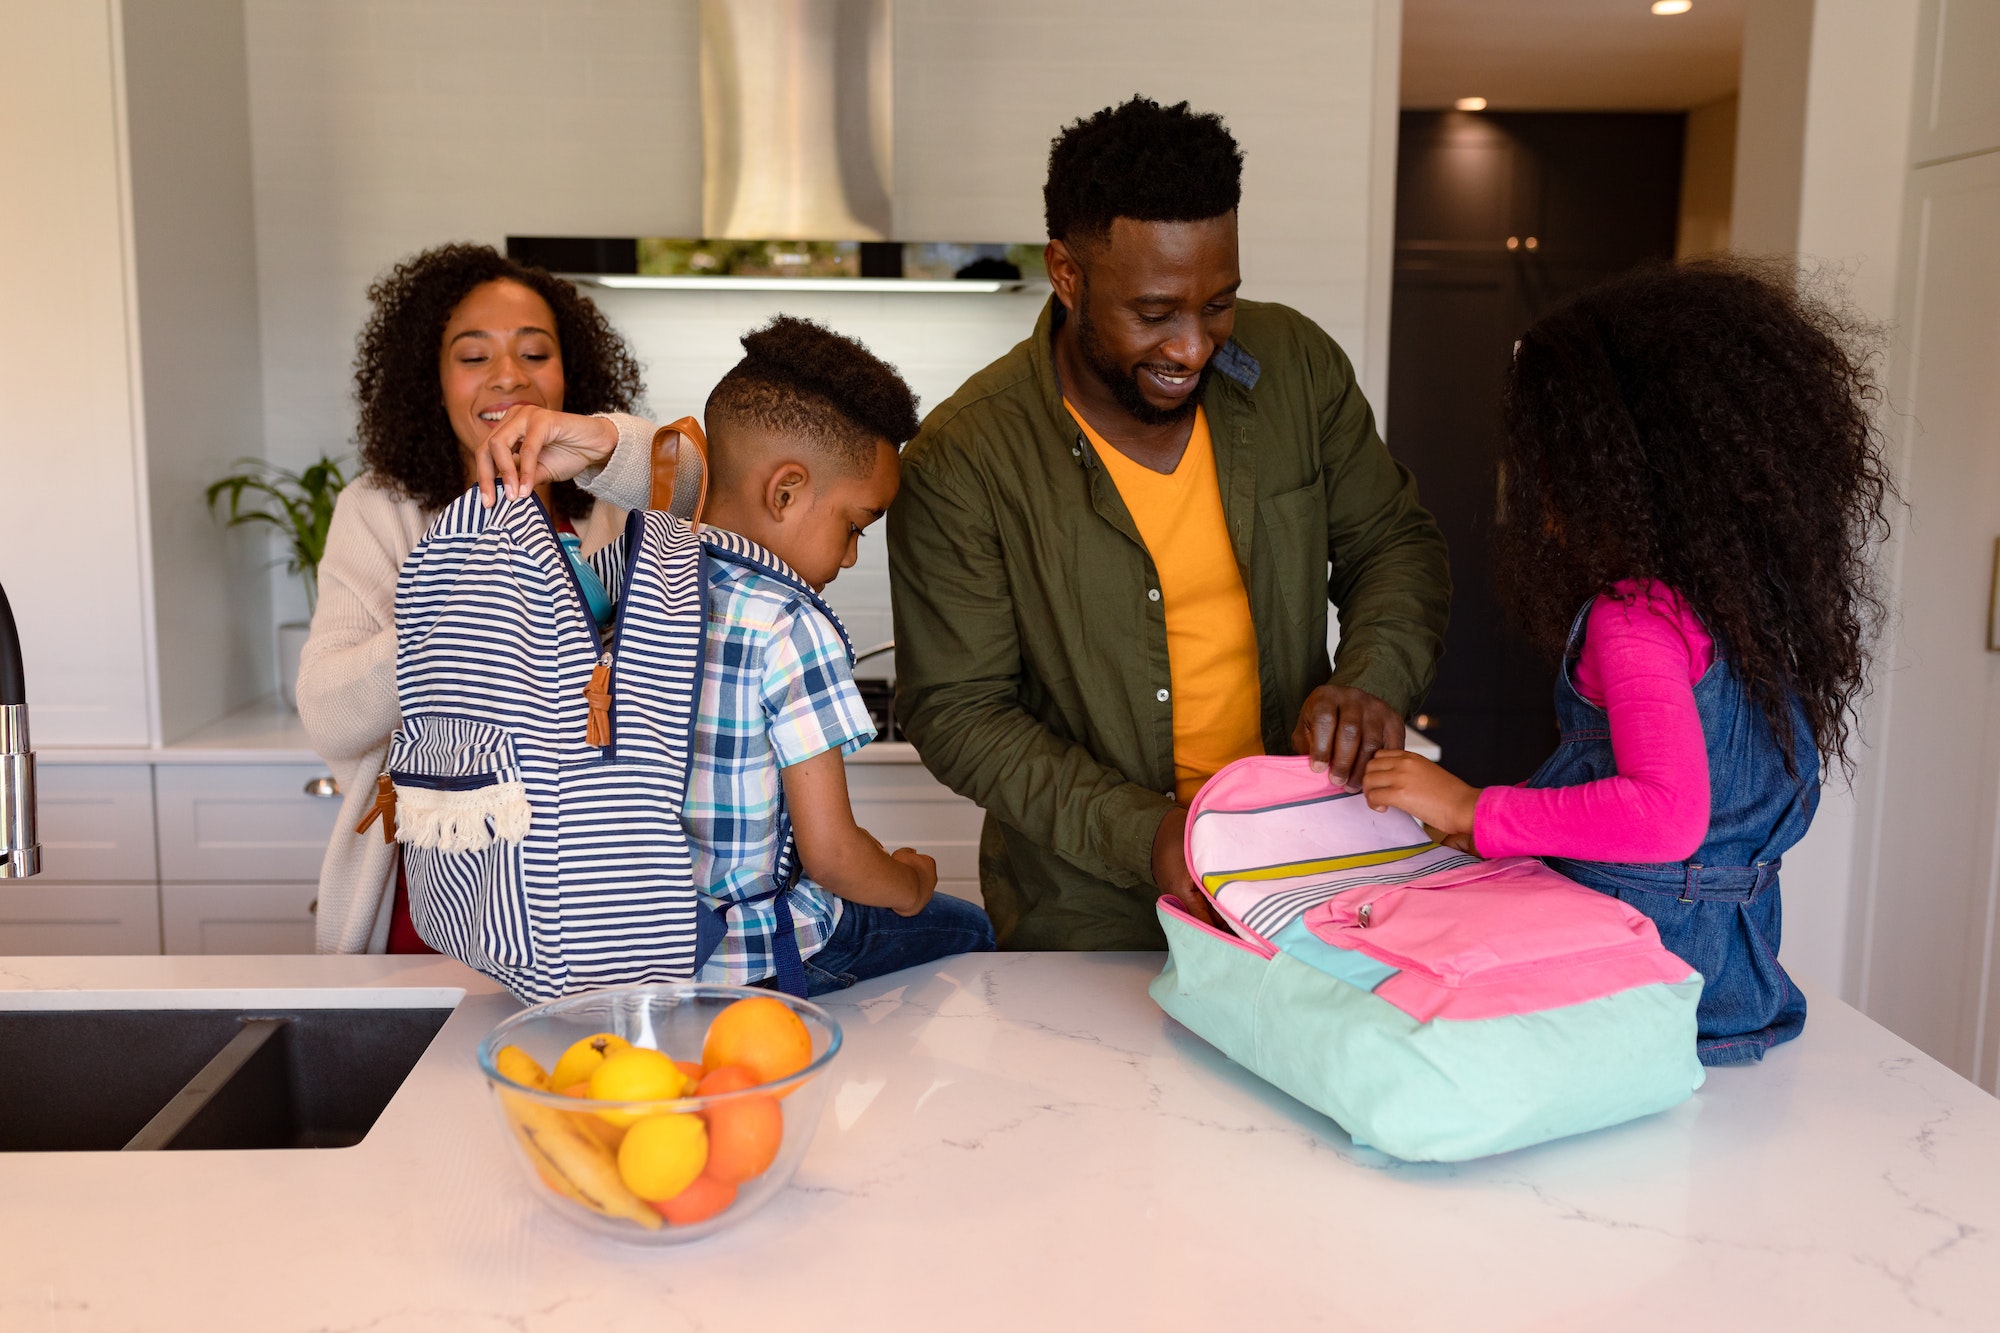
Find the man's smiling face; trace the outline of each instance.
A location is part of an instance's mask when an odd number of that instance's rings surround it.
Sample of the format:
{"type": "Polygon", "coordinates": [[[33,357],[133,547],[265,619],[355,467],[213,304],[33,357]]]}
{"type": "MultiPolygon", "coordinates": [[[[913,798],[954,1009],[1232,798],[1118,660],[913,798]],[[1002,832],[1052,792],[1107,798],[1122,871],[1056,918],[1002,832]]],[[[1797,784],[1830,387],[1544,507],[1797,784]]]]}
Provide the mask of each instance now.
{"type": "Polygon", "coordinates": [[[1161,425],[1190,416],[1197,406],[1213,353],[1232,336],[1239,276],[1236,214],[1232,212],[1193,222],[1144,222],[1117,217],[1106,235],[1072,247],[1052,242],[1051,280],[1059,298],[1074,315],[1077,349],[1093,374],[1126,412],[1143,425],[1161,425]]]}

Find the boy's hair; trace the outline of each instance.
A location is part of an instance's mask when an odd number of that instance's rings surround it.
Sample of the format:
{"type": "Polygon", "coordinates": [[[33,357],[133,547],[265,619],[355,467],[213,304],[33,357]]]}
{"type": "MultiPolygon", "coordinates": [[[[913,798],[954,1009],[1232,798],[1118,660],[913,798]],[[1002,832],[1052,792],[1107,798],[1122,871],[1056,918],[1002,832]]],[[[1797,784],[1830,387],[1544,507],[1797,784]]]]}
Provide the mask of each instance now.
{"type": "MultiPolygon", "coordinates": [[[[726,440],[729,424],[746,424],[800,438],[841,469],[860,476],[873,467],[878,439],[899,447],[918,432],[916,397],[895,369],[868,351],[862,344],[805,319],[780,314],[767,325],[741,337],[746,356],[720,380],[707,399],[704,416],[712,433],[726,440]]],[[[725,442],[715,463],[725,477],[732,467],[725,442]]]]}
{"type": "Polygon", "coordinates": [[[1498,575],[1503,598],[1534,639],[1559,652],[1578,607],[1623,579],[1655,579],[1682,594],[1766,716],[1791,765],[1795,697],[1820,757],[1849,766],[1850,713],[1864,686],[1867,643],[1884,617],[1867,548],[1889,530],[1884,508],[1896,494],[1872,414],[1881,399],[1872,364],[1880,333],[1837,300],[1805,290],[1791,267],[1719,260],[1645,269],[1582,293],[1539,321],[1520,339],[1505,389],[1498,575]]]}
{"type": "Polygon", "coordinates": [[[1155,101],[1136,95],[1124,104],[1104,109],[1065,128],[1052,144],[1044,196],[1048,237],[1070,243],[1102,239],[1116,217],[1163,222],[1200,221],[1234,211],[1240,203],[1243,154],[1217,114],[1192,113],[1186,101],[1164,109],[1155,101]]]}

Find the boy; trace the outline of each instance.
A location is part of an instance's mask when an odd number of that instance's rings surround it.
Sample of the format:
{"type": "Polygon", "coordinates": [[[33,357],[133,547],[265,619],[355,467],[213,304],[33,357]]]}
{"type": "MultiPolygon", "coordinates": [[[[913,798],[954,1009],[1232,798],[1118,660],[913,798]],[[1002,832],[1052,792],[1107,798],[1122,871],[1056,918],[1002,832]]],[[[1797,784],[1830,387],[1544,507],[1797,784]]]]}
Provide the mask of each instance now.
{"type": "MultiPolygon", "coordinates": [[[[901,482],[898,447],[918,430],[915,398],[895,370],[854,341],[805,320],[782,316],[742,339],[746,355],[714,388],[704,410],[710,477],[703,523],[761,547],[736,560],[710,552],[705,660],[684,818],[704,905],[722,916],[727,932],[700,972],[700,981],[799,986],[791,967],[802,963],[805,993],[815,995],[940,957],[995,948],[991,924],[979,907],[936,891],[934,860],[907,847],[890,853],[854,822],[842,760],[875,733],[852,677],[846,642],[816,595],[858,557],[860,536],[886,512],[901,482]],[[802,872],[788,893],[779,891],[795,862],[802,872]],[[796,841],[795,858],[785,857],[787,829],[796,841]]],[[[496,427],[478,461],[484,482],[503,482],[509,494],[595,466],[632,477],[634,495],[598,480],[598,493],[632,507],[645,504],[644,469],[630,466],[636,442],[651,438],[651,428],[627,418],[583,418],[533,408],[512,411],[496,427]]]]}

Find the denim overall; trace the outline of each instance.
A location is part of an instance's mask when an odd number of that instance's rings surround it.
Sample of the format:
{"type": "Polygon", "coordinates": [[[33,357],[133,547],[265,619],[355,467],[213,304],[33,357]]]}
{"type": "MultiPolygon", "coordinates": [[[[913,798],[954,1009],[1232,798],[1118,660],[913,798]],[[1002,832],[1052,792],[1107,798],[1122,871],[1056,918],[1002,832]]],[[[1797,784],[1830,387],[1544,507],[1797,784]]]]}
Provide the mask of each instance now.
{"type": "MultiPolygon", "coordinates": [[[[1702,975],[1705,984],[1697,1012],[1699,1060],[1708,1066],[1758,1062],[1768,1048],[1800,1034],[1807,1002],[1778,962],[1781,922],[1779,875],[1782,854],[1799,841],[1809,826],[1818,801],[1818,757],[1803,710],[1794,701],[1794,779],[1762,711],[1734,673],[1718,642],[1716,660],[1693,688],[1703,730],[1711,785],[1710,823],[1701,845],[1685,863],[1610,863],[1544,857],[1549,867],[1588,887],[1626,901],[1655,921],[1663,944],[1702,975]]],[[[1571,674],[1582,649],[1590,603],[1574,619],[1555,690],[1560,746],[1525,785],[1537,788],[1569,787],[1617,774],[1606,713],[1580,695],[1571,674]]]]}

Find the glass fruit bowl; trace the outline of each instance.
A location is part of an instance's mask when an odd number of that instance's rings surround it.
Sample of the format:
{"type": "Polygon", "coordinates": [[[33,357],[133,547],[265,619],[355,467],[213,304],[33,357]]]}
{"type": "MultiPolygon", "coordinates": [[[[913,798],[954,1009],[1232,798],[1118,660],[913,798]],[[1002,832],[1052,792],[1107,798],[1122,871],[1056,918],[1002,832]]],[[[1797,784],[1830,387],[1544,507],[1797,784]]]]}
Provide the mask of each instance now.
{"type": "Polygon", "coordinates": [[[761,988],[668,982],[584,992],[528,1008],[495,1027],[476,1050],[506,1136],[532,1190],[566,1218],[600,1234],[643,1245],[694,1241],[736,1224],[785,1187],[811,1141],[828,1091],[827,1070],[843,1043],[838,1023],[818,1005],[761,988]]]}

